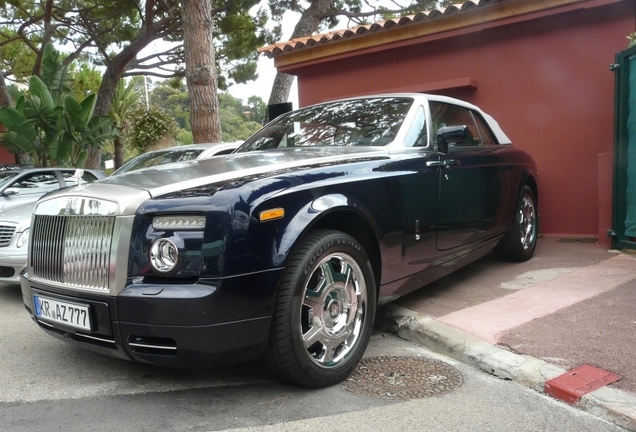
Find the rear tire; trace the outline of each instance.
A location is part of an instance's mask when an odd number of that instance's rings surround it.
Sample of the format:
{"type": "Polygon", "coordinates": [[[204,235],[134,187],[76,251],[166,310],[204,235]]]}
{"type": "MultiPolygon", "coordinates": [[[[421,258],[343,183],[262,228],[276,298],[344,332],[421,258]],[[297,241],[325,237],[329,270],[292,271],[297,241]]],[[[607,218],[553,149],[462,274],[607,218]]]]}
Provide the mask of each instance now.
{"type": "Polygon", "coordinates": [[[528,185],[524,185],[520,194],[515,211],[515,220],[512,227],[506,234],[497,246],[497,252],[505,260],[521,262],[529,260],[535,251],[538,233],[538,222],[536,200],[534,192],[528,185]]]}
{"type": "Polygon", "coordinates": [[[365,251],[354,238],[342,232],[331,230],[314,230],[303,239],[293,253],[280,281],[268,347],[264,359],[268,367],[282,379],[299,385],[316,388],[333,385],[345,379],[360,360],[368,344],[375,316],[376,302],[376,285],[371,265],[365,251]]]}

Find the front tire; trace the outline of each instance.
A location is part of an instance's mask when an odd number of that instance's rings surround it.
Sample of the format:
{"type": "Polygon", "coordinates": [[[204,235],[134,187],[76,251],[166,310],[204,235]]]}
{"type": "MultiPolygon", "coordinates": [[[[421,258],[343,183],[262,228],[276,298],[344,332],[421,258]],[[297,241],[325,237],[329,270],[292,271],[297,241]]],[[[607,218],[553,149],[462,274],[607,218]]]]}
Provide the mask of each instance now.
{"type": "Polygon", "coordinates": [[[366,349],[372,330],[376,306],[376,285],[371,265],[365,251],[354,238],[342,232],[330,230],[316,230],[309,233],[294,251],[282,276],[279,287],[268,349],[265,356],[266,363],[280,378],[293,383],[315,388],[333,385],[345,379],[357,364],[366,349]]]}
{"type": "Polygon", "coordinates": [[[538,231],[538,218],[536,200],[534,192],[528,185],[524,185],[520,194],[515,211],[515,220],[512,227],[506,234],[497,247],[497,251],[502,258],[507,260],[520,262],[529,260],[533,256],[536,246],[538,231]]]}

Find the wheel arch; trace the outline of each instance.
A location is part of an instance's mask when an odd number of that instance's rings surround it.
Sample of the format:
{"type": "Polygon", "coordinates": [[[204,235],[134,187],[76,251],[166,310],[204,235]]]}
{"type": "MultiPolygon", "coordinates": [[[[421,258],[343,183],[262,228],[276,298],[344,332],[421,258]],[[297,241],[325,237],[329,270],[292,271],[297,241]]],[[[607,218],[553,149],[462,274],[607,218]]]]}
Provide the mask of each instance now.
{"type": "Polygon", "coordinates": [[[538,207],[539,196],[538,192],[538,188],[536,180],[533,175],[530,175],[525,179],[524,184],[529,186],[532,190],[535,196],[535,198],[537,202],[535,203],[538,207]]]}
{"type": "Polygon", "coordinates": [[[371,225],[363,216],[356,212],[346,208],[339,208],[329,212],[316,219],[308,228],[308,231],[314,229],[330,229],[337,230],[349,235],[358,241],[365,251],[368,257],[372,267],[376,284],[376,294],[379,294],[382,268],[381,263],[381,253],[379,243],[376,234],[371,225]]]}
{"type": "Polygon", "coordinates": [[[286,266],[298,245],[311,230],[320,229],[326,229],[337,230],[349,235],[359,242],[364,249],[370,261],[374,275],[377,290],[379,294],[382,269],[382,264],[379,236],[370,219],[364,215],[357,205],[353,207],[340,197],[331,197],[336,199],[337,204],[329,208],[322,208],[317,212],[313,210],[317,202],[326,202],[322,199],[315,200],[302,207],[280,231],[282,235],[279,241],[278,251],[274,254],[277,256],[277,266],[286,266]]]}

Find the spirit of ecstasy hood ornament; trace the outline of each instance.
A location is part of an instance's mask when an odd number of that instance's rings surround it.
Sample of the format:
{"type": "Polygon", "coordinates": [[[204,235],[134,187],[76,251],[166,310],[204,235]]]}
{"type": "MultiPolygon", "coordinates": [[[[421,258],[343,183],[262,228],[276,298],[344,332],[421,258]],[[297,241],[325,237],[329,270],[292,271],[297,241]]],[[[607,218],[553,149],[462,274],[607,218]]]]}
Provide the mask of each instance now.
{"type": "Polygon", "coordinates": [[[82,178],[84,174],[84,170],[82,169],[78,169],[74,172],[73,176],[77,181],[78,186],[82,186],[81,185],[82,178]]]}

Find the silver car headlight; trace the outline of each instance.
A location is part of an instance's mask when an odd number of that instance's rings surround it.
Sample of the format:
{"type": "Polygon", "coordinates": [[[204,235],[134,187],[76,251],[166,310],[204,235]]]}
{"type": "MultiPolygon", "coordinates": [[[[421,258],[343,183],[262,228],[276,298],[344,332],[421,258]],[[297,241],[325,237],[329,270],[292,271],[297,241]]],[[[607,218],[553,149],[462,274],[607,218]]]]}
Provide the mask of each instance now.
{"type": "Polygon", "coordinates": [[[169,239],[162,238],[155,241],[151,246],[149,256],[152,267],[157,271],[163,273],[169,272],[175,269],[178,263],[179,254],[177,246],[169,239]]]}
{"type": "Polygon", "coordinates": [[[30,230],[31,229],[27,228],[18,236],[16,243],[17,248],[20,248],[25,245],[28,244],[30,230]]]}

